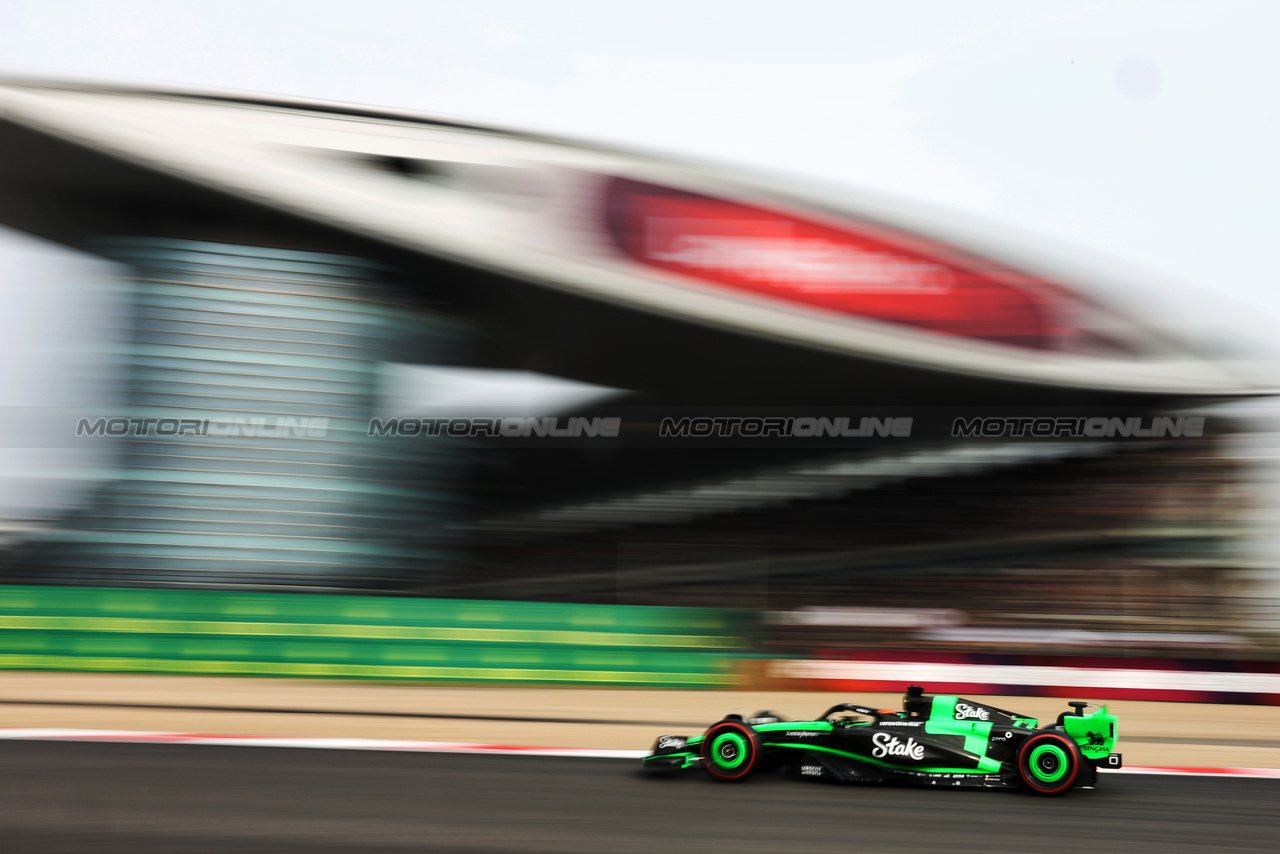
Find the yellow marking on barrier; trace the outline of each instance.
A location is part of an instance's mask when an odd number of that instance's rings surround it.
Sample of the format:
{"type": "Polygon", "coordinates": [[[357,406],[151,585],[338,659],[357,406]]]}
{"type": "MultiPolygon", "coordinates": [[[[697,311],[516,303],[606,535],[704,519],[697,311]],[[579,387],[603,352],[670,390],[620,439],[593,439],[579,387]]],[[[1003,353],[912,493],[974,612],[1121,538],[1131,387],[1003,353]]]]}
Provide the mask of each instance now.
{"type": "Polygon", "coordinates": [[[292,659],[314,659],[318,657],[329,658],[353,658],[350,647],[339,644],[327,644],[322,647],[317,647],[306,644],[285,644],[280,652],[284,657],[292,659]]]}
{"type": "Polygon", "coordinates": [[[208,642],[202,641],[178,644],[177,651],[181,656],[189,658],[198,658],[208,656],[252,656],[254,648],[252,643],[225,641],[208,642]]]}
{"type": "Polygon", "coordinates": [[[277,609],[267,602],[235,599],[226,601],[220,611],[226,615],[246,616],[273,616],[277,613],[277,609]]]}
{"type": "Polygon", "coordinates": [[[740,645],[737,638],[719,636],[646,634],[563,630],[396,626],[390,625],[178,620],[113,617],[77,617],[0,615],[0,629],[44,631],[71,631],[117,633],[180,634],[209,634],[414,640],[590,646],[630,646],[684,648],[733,648],[740,645]]]}
{"type": "Polygon", "coordinates": [[[608,611],[592,612],[575,611],[570,614],[569,623],[573,625],[617,625],[617,619],[613,613],[608,611]]]}
{"type": "Polygon", "coordinates": [[[483,610],[468,610],[459,612],[458,619],[464,622],[508,622],[506,615],[499,611],[483,610]]]}
{"type": "Polygon", "coordinates": [[[450,658],[444,650],[415,648],[406,649],[401,647],[389,646],[382,649],[380,657],[385,661],[410,661],[414,660],[435,661],[445,661],[450,658]]]}
{"type": "Polygon", "coordinates": [[[732,673],[637,672],[613,670],[575,670],[520,668],[485,668],[396,665],[348,664],[305,662],[270,662],[208,661],[101,657],[0,655],[0,668],[87,671],[149,672],[153,671],[280,676],[411,679],[469,681],[611,683],[646,684],[683,684],[693,686],[731,686],[744,684],[742,678],[732,673]]]}
{"type": "Polygon", "coordinates": [[[19,650],[33,650],[48,649],[50,645],[48,636],[44,635],[28,634],[20,635],[8,634],[0,637],[0,641],[5,649],[15,652],[19,650]]]}
{"type": "Polygon", "coordinates": [[[377,606],[358,605],[351,606],[343,610],[342,615],[349,618],[356,619],[365,619],[369,620],[388,619],[392,617],[392,613],[390,609],[377,606]]]}
{"type": "Polygon", "coordinates": [[[108,652],[119,654],[124,653],[146,653],[151,651],[151,645],[147,637],[116,635],[102,638],[84,638],[75,640],[72,644],[74,651],[92,654],[108,652]]]}
{"type": "Polygon", "coordinates": [[[503,664],[540,664],[545,662],[545,657],[534,652],[514,650],[504,650],[496,652],[483,652],[478,657],[479,661],[486,663],[503,664]]]}
{"type": "Polygon", "coordinates": [[[598,666],[602,665],[623,666],[640,666],[640,661],[633,656],[600,654],[579,655],[574,657],[573,661],[574,665],[585,666],[591,665],[598,666]]]}
{"type": "Polygon", "coordinates": [[[97,604],[98,609],[104,611],[158,611],[158,606],[153,597],[139,596],[129,596],[120,598],[112,597],[103,597],[97,604]]]}

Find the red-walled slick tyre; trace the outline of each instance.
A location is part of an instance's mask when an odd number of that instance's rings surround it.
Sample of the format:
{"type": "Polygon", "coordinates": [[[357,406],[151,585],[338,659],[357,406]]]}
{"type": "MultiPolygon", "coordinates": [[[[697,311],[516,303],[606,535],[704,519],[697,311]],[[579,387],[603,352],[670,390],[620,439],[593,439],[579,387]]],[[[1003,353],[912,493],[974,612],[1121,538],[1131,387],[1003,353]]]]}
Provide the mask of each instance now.
{"type": "Polygon", "coordinates": [[[739,721],[727,720],[718,723],[709,728],[704,736],[701,746],[702,767],[714,778],[723,781],[740,781],[751,775],[759,765],[762,753],[762,746],[759,735],[749,726],[739,721]]]}
{"type": "Polygon", "coordinates": [[[1055,733],[1040,733],[1029,738],[1022,746],[1018,755],[1018,771],[1023,784],[1036,793],[1046,795],[1059,795],[1070,789],[1078,780],[1083,763],[1083,758],[1076,743],[1068,737],[1055,733]]]}

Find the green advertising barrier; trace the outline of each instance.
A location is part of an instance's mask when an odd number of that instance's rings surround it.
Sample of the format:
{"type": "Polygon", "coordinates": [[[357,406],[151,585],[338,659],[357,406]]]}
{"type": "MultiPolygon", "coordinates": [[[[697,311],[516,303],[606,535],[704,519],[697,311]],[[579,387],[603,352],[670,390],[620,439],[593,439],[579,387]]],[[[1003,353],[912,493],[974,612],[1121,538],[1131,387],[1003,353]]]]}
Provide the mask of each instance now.
{"type": "Polygon", "coordinates": [[[741,649],[740,614],[712,609],[377,597],[23,586],[0,586],[0,669],[191,673],[205,674],[708,687],[734,686],[736,653],[741,649]]]}

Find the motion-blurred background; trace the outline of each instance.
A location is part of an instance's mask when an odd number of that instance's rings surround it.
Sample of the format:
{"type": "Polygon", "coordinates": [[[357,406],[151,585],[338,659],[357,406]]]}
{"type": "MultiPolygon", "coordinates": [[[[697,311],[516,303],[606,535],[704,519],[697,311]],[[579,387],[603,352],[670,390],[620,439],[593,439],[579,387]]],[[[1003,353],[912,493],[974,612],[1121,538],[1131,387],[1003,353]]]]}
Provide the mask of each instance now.
{"type": "Polygon", "coordinates": [[[897,677],[868,663],[904,660],[950,665],[934,681],[1035,693],[1089,687],[1099,694],[1272,702],[1280,626],[1280,505],[1274,359],[1280,64],[1272,47],[1280,15],[1270,4],[872,3],[434,3],[118,4],[13,2],[0,17],[0,581],[3,667],[629,684],[887,687],[897,677]],[[962,668],[1045,663],[1217,675],[1125,685],[962,668]]]}

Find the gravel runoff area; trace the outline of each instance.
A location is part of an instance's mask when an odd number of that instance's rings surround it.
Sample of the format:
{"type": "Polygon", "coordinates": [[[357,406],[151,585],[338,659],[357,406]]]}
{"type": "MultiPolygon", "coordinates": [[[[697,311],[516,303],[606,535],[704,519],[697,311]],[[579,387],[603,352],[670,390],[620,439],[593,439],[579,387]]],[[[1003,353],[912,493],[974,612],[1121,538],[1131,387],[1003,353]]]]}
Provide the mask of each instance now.
{"type": "MultiPolygon", "coordinates": [[[[900,694],[710,690],[672,690],[501,685],[447,685],[352,681],[47,672],[0,672],[0,727],[131,730],[238,736],[363,738],[614,749],[646,749],[659,734],[696,734],[726,713],[771,710],[791,719],[811,719],[834,703],[847,701],[900,709],[900,694]]],[[[1117,701],[1108,704],[1119,716],[1119,748],[1128,766],[1280,768],[1280,707],[1117,701]]],[[[1066,698],[988,697],[993,704],[1050,720],[1066,708],[1066,698]]]]}

